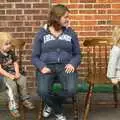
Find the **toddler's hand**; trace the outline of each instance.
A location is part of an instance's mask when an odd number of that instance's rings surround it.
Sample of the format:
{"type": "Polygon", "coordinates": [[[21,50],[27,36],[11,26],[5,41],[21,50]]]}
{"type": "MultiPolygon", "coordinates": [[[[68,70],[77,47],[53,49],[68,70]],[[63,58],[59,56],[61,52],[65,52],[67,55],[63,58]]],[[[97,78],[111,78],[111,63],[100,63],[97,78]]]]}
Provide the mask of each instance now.
{"type": "Polygon", "coordinates": [[[16,73],[15,75],[15,79],[19,79],[20,77],[20,73],[16,73]]]}
{"type": "Polygon", "coordinates": [[[118,80],[116,79],[111,79],[112,84],[118,84],[118,80]]]}
{"type": "Polygon", "coordinates": [[[15,75],[12,75],[12,74],[8,77],[12,80],[15,80],[15,75]]]}

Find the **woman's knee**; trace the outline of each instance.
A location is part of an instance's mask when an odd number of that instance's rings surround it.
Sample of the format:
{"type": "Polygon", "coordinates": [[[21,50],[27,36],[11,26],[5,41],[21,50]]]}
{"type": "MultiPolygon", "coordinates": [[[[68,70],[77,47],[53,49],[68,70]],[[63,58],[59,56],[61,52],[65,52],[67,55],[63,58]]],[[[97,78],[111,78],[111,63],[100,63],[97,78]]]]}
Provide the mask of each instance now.
{"type": "Polygon", "coordinates": [[[76,88],[74,87],[68,87],[67,90],[68,95],[71,96],[75,95],[76,93],[76,88]]]}
{"type": "Polygon", "coordinates": [[[45,88],[38,88],[37,91],[40,96],[44,96],[48,95],[49,91],[48,92],[48,88],[44,87],[45,88]]]}

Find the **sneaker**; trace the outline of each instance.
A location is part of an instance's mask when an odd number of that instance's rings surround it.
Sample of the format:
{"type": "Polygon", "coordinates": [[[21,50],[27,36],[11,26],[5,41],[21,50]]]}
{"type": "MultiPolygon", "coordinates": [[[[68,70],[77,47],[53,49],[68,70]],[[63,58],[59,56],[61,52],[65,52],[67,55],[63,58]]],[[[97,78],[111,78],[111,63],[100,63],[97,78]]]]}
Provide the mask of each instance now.
{"type": "Polygon", "coordinates": [[[48,117],[49,117],[52,111],[52,108],[47,105],[46,104],[43,110],[43,116],[47,118],[48,117]]]}
{"type": "Polygon", "coordinates": [[[29,101],[28,100],[24,100],[22,104],[23,104],[23,106],[31,110],[35,108],[35,106],[29,101]]]}
{"type": "Polygon", "coordinates": [[[64,114],[56,114],[58,115],[54,115],[56,116],[56,120],[66,120],[66,117],[62,115],[64,114]]]}
{"type": "Polygon", "coordinates": [[[13,101],[10,101],[8,107],[12,116],[16,118],[20,117],[20,114],[15,105],[17,104],[13,101]]]}
{"type": "Polygon", "coordinates": [[[19,104],[17,103],[15,103],[15,108],[19,109],[17,108],[19,108],[19,104]]]}

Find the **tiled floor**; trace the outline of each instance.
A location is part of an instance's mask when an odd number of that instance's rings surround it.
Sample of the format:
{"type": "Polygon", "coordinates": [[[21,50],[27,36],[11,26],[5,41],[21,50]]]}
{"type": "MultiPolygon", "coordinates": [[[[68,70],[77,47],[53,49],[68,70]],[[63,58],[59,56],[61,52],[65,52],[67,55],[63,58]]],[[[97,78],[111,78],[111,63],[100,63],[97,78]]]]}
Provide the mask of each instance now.
{"type": "MultiPolygon", "coordinates": [[[[120,106],[119,108],[115,108],[111,105],[107,106],[109,105],[92,105],[91,112],[90,110],[89,116],[89,120],[120,120],[120,106]]],[[[32,100],[36,107],[34,110],[30,111],[25,108],[24,108],[21,106],[20,108],[21,118],[17,120],[37,120],[37,118],[39,110],[39,97],[35,96],[32,99],[32,100]]],[[[18,119],[14,119],[10,114],[7,107],[7,102],[6,95],[4,93],[0,93],[0,120],[16,120],[18,119]]],[[[112,95],[110,94],[97,94],[93,99],[96,101],[112,100],[112,95]]],[[[65,115],[67,116],[67,120],[73,120],[73,116],[72,105],[65,105],[65,115]]],[[[81,94],[79,99],[80,102],[79,106],[80,104],[80,116],[79,120],[82,120],[82,116],[84,103],[84,94],[81,94]]],[[[47,119],[44,120],[55,120],[55,118],[53,114],[47,119]]]]}

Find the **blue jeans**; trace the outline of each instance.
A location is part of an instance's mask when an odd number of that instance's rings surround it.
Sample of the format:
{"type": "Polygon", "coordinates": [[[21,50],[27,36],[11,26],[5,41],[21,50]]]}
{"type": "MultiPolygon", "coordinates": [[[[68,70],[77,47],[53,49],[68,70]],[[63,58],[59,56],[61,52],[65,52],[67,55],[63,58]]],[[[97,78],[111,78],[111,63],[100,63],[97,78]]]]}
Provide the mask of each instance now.
{"type": "Polygon", "coordinates": [[[66,73],[64,67],[66,66],[63,64],[50,64],[46,66],[51,69],[52,73],[47,74],[43,74],[39,73],[37,77],[37,87],[38,87],[37,91],[40,96],[42,96],[43,99],[46,104],[53,108],[56,114],[62,112],[62,104],[65,99],[66,98],[70,96],[70,97],[74,95],[76,92],[77,75],[77,72],[69,73],[68,74],[66,73]],[[55,81],[56,81],[56,77],[58,82],[59,81],[62,85],[63,85],[64,89],[59,95],[60,96],[55,96],[51,95],[51,91],[50,91],[52,83],[55,81]]]}

